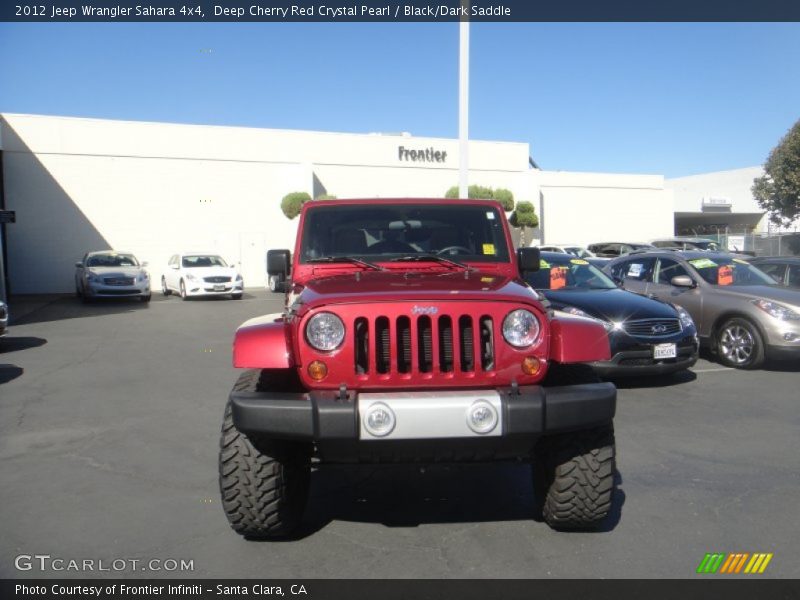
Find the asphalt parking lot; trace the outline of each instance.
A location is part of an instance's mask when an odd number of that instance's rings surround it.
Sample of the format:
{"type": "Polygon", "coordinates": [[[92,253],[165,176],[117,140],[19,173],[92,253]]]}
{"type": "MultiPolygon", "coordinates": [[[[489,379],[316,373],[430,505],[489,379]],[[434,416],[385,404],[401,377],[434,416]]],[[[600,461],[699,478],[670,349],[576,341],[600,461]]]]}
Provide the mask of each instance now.
{"type": "Polygon", "coordinates": [[[300,539],[278,543],[245,541],[230,530],[219,503],[216,462],[220,423],[227,394],[238,373],[231,366],[230,346],[234,329],[247,318],[280,309],[280,296],[252,289],[242,301],[214,300],[182,301],[154,295],[150,305],[124,301],[85,305],[67,296],[42,303],[20,315],[0,347],[0,577],[83,576],[317,578],[562,577],[691,578],[706,552],[773,552],[775,557],[762,577],[798,577],[800,474],[800,366],[776,365],[758,372],[738,372],[701,359],[691,372],[653,386],[636,380],[620,385],[616,424],[619,474],[616,510],[604,531],[593,533],[557,533],[529,518],[532,494],[527,466],[517,464],[464,466],[323,468],[312,475],[312,493],[300,539]],[[20,554],[44,554],[67,559],[193,560],[193,572],[95,572],[17,571],[13,560],[20,554]]]}

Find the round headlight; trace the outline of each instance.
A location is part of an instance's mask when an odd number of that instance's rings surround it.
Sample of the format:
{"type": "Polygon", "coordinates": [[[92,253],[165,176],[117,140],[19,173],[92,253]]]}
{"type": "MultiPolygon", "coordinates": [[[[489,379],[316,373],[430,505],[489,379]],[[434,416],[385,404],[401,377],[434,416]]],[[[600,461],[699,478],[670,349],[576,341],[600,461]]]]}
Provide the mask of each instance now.
{"type": "Polygon", "coordinates": [[[531,312],[523,309],[518,309],[511,312],[505,317],[502,328],[503,336],[507,342],[513,346],[520,348],[531,346],[538,338],[540,327],[538,320],[531,312]]]}
{"type": "Polygon", "coordinates": [[[345,334],[344,324],[340,318],[334,314],[326,312],[322,312],[313,316],[309,321],[306,328],[306,337],[311,346],[320,351],[327,351],[334,350],[342,344],[345,334]]]}

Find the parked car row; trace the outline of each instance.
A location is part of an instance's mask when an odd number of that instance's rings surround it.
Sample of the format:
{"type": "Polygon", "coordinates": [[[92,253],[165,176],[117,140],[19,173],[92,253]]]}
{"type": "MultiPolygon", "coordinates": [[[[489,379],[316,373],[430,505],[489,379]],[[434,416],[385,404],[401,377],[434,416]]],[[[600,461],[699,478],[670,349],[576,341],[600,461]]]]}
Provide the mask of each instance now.
{"type": "MultiPolygon", "coordinates": [[[[139,298],[143,303],[151,300],[151,282],[146,262],[140,263],[134,254],[109,250],[88,252],[76,265],[75,280],[75,294],[85,302],[101,298],[124,297],[139,298]]],[[[244,287],[243,280],[236,267],[227,264],[225,260],[216,254],[194,252],[174,254],[170,259],[161,280],[161,290],[164,297],[175,293],[185,300],[190,297],[227,295],[234,299],[241,299],[244,287]]]]}

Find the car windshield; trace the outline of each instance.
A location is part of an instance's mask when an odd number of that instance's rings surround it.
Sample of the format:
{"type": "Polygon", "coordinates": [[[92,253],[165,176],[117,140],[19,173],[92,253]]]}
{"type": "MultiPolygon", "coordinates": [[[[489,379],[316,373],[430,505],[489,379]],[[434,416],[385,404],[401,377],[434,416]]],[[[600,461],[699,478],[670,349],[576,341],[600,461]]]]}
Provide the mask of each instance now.
{"type": "Polygon", "coordinates": [[[493,207],[479,204],[471,205],[466,201],[462,204],[388,204],[319,206],[309,211],[305,217],[300,258],[302,263],[335,262],[336,258],[356,258],[374,263],[400,261],[407,256],[411,262],[425,255],[444,258],[459,262],[506,262],[510,260],[502,220],[506,217],[493,207]]]}
{"type": "Polygon", "coordinates": [[[582,259],[566,256],[562,259],[549,257],[540,259],[540,270],[526,275],[526,280],[533,288],[541,290],[574,289],[613,289],[617,287],[613,281],[601,271],[587,261],[582,259]]]}
{"type": "Polygon", "coordinates": [[[763,272],[747,262],[741,259],[716,256],[712,258],[701,258],[687,260],[693,269],[709,284],[721,286],[777,285],[773,279],[763,272]]]}
{"type": "Polygon", "coordinates": [[[86,261],[86,267],[131,267],[140,266],[137,260],[132,254],[124,254],[108,253],[106,254],[94,254],[89,256],[86,261]]]}
{"type": "Polygon", "coordinates": [[[215,255],[191,255],[182,257],[182,266],[185,268],[210,267],[216,266],[227,267],[227,263],[220,257],[215,255]]]}

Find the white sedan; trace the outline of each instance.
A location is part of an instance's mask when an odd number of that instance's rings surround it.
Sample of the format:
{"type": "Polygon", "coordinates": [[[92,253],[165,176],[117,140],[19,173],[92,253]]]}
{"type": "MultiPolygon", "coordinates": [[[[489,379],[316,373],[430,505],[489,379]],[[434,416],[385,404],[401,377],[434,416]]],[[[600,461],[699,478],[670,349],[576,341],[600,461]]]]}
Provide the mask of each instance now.
{"type": "Polygon", "coordinates": [[[224,259],[218,255],[207,253],[184,253],[172,255],[168,263],[167,268],[161,280],[161,286],[163,295],[167,296],[174,292],[178,294],[185,300],[190,297],[228,295],[232,298],[237,300],[242,298],[243,290],[243,280],[235,267],[228,265],[224,259]]]}

